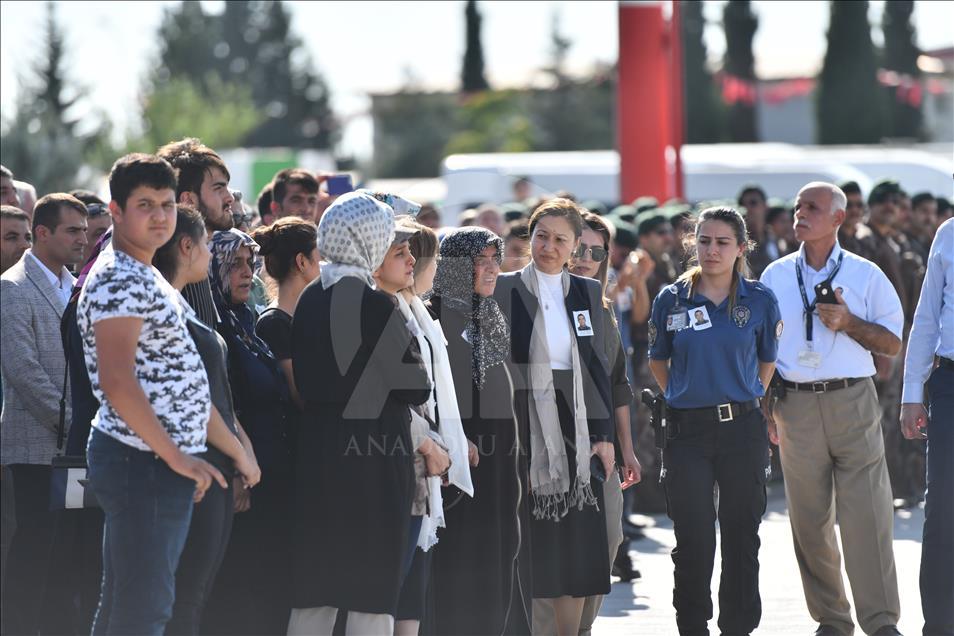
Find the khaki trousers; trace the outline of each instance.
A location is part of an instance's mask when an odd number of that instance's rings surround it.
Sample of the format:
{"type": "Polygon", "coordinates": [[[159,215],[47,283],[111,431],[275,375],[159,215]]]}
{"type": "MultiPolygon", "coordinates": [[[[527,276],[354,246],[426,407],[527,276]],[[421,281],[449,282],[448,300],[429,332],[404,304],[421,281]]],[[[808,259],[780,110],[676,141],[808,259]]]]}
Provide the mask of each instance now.
{"type": "MultiPolygon", "coordinates": [[[[604,507],[609,553],[609,561],[611,568],[616,556],[617,551],[623,539],[622,521],[623,503],[623,495],[618,471],[614,471],[604,483],[604,507]]],[[[552,603],[553,599],[540,598],[533,601],[532,634],[540,636],[551,636],[556,634],[555,612],[552,603]]],[[[603,595],[585,597],[579,632],[580,636],[589,636],[603,600],[603,595]]]]}
{"type": "Polygon", "coordinates": [[[870,378],[847,388],[825,393],[789,391],[775,406],[783,471],[796,557],[810,614],[815,621],[835,627],[847,634],[853,633],[854,627],[841,572],[841,560],[834,529],[836,518],[839,524],[846,569],[860,626],[868,635],[883,626],[896,624],[901,613],[893,551],[893,506],[881,428],[881,410],[873,383],[870,378]]]}

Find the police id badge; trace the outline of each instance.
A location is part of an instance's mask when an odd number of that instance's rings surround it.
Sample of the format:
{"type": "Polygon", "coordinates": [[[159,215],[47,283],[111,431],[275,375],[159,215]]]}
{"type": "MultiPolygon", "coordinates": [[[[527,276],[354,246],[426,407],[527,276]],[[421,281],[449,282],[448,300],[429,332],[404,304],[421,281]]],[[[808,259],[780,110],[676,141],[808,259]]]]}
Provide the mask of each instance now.
{"type": "Polygon", "coordinates": [[[742,328],[748,323],[751,317],[751,312],[748,307],[741,305],[736,305],[732,311],[732,317],[734,322],[737,327],[742,328]]]}
{"type": "Polygon", "coordinates": [[[688,326],[688,313],[684,310],[682,311],[674,312],[667,315],[666,324],[666,330],[672,332],[684,329],[688,326]]]}

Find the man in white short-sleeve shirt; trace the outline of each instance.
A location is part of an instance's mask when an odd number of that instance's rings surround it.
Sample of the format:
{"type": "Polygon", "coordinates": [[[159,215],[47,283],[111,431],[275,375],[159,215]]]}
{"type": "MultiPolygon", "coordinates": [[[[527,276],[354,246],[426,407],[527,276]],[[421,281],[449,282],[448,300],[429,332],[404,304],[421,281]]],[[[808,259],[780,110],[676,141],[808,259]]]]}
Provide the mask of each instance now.
{"type": "Polygon", "coordinates": [[[112,168],[110,181],[113,236],[88,275],[77,306],[77,320],[93,392],[101,405],[94,418],[87,451],[89,483],[105,514],[102,593],[92,632],[99,634],[162,634],[172,614],[176,568],[188,533],[194,500],[199,501],[215,479],[223,489],[227,485],[219,471],[194,454],[204,451],[211,399],[205,369],[185,324],[183,308],[175,292],[151,264],[155,251],[171,238],[176,226],[175,171],[164,159],[136,153],[119,159],[112,168]]]}
{"type": "Polygon", "coordinates": [[[900,350],[903,313],[899,297],[883,272],[873,263],[840,248],[836,234],[845,217],[846,195],[835,185],[813,181],[799,191],[795,209],[795,235],[802,244],[800,250],[768,265],[760,280],[776,294],[784,324],[777,364],[781,382],[773,382],[773,397],[764,401],[771,436],[779,445],[794,543],[809,612],[819,626],[816,634],[831,636],[853,634],[854,624],[842,578],[840,551],[833,531],[837,514],[858,623],[866,634],[896,634],[900,608],[893,552],[893,508],[881,427],[881,410],[872,377],[876,371],[872,355],[896,356],[900,350]]]}

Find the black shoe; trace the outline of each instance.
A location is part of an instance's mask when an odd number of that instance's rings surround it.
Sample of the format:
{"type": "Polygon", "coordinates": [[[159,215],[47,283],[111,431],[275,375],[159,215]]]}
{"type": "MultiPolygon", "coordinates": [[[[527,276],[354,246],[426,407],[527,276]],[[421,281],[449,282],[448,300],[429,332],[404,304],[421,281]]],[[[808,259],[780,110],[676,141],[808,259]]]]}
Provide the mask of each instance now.
{"type": "Polygon", "coordinates": [[[843,632],[833,626],[824,624],[820,624],[817,629],[814,633],[814,636],[844,636],[843,632]]]}
{"type": "Polygon", "coordinates": [[[641,573],[634,568],[631,560],[626,552],[618,552],[613,564],[612,571],[612,575],[620,578],[622,582],[629,582],[641,578],[641,573]]]}
{"type": "Polygon", "coordinates": [[[880,628],[874,632],[872,636],[902,636],[901,634],[895,625],[885,625],[880,628]]]}

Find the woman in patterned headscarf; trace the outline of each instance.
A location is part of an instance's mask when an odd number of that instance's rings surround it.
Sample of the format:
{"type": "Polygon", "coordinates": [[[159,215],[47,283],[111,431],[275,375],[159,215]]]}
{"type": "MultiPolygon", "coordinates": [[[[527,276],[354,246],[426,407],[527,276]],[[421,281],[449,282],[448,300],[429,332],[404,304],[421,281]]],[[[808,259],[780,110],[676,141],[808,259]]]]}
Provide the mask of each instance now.
{"type": "Polygon", "coordinates": [[[348,632],[358,634],[392,634],[408,545],[414,484],[409,405],[425,404],[431,389],[416,341],[407,329],[392,295],[373,289],[372,273],[380,267],[396,235],[393,209],[367,193],[355,192],[340,196],[324,213],[319,224],[318,250],[325,259],[319,278],[304,290],[295,311],[292,340],[294,378],[305,405],[298,445],[294,523],[293,610],[287,634],[331,634],[339,608],[348,612],[348,632]]]}
{"type": "Polygon", "coordinates": [[[290,513],[292,485],[292,434],[289,417],[291,405],[287,383],[278,363],[265,343],[255,335],[253,315],[246,302],[251,292],[253,276],[261,268],[257,245],[251,237],[236,229],[214,232],[210,241],[212,257],[209,267],[211,288],[219,319],[218,330],[228,345],[229,378],[236,417],[246,431],[262,470],[262,483],[251,491],[235,483],[235,506],[238,513],[234,519],[232,536],[206,612],[206,629],[215,633],[244,634],[279,633],[286,627],[290,610],[287,574],[290,564],[288,517],[290,513]]]}
{"type": "Polygon", "coordinates": [[[503,254],[503,240],[486,229],[466,226],[446,236],[442,241],[431,306],[443,329],[464,432],[478,448],[479,461],[472,471],[474,494],[472,499],[451,485],[444,494],[446,528],[441,533],[439,548],[435,553],[432,574],[434,634],[530,634],[531,595],[528,506],[527,497],[528,469],[525,448],[527,432],[518,428],[512,405],[513,388],[506,363],[510,352],[510,330],[493,296],[503,254]]]}

